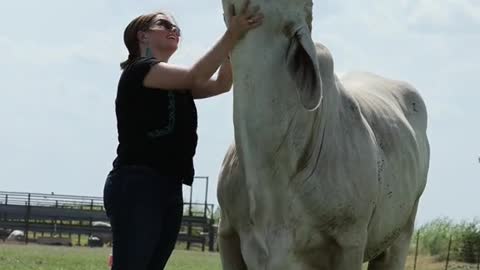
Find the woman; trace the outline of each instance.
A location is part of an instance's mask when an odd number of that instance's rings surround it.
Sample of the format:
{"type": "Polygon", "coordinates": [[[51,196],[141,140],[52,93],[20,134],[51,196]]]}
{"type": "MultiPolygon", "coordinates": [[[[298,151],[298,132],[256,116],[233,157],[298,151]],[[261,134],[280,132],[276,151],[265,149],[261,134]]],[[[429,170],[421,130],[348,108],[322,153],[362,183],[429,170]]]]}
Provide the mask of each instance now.
{"type": "Polygon", "coordinates": [[[194,173],[193,159],[197,142],[197,118],[195,105],[193,99],[210,97],[229,91],[232,83],[232,73],[228,55],[242,36],[262,23],[263,15],[256,9],[251,9],[247,0],[240,13],[236,15],[233,7],[228,17],[228,29],[211,50],[190,68],[183,68],[169,64],[168,60],[177,49],[180,36],[180,30],[172,16],[162,12],[139,16],[128,25],[124,33],[124,41],[129,53],[128,59],[120,65],[123,71],[119,81],[116,102],[116,110],[119,145],[113,167],[106,180],[104,191],[104,204],[112,225],[113,241],[113,270],[132,270],[163,269],[175,245],[181,222],[183,208],[182,183],[192,185],[194,173]],[[220,68],[216,80],[210,77],[220,68]]]}

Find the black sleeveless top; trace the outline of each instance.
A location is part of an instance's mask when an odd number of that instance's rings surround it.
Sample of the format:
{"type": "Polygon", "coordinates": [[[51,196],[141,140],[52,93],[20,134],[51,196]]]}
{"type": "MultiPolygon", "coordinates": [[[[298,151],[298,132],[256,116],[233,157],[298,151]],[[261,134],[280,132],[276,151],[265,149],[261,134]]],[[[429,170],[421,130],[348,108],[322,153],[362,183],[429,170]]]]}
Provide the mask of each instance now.
{"type": "Polygon", "coordinates": [[[193,181],[194,171],[193,159],[197,143],[197,112],[191,91],[169,91],[145,87],[142,82],[152,66],[160,62],[153,58],[139,58],[125,69],[120,77],[115,105],[117,119],[118,141],[117,156],[113,164],[114,168],[126,165],[146,165],[158,170],[161,175],[181,177],[184,184],[191,185],[193,181]]]}

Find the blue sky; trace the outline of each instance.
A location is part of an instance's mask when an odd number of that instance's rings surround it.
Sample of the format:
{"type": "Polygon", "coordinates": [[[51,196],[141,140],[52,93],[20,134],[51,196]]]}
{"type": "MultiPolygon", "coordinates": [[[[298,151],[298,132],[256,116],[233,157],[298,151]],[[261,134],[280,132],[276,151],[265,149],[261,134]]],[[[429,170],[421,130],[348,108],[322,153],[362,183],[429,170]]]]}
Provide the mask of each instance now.
{"type": "MultiPolygon", "coordinates": [[[[114,102],[119,71],[118,65],[127,55],[122,39],[123,30],[130,20],[142,13],[158,9],[172,11],[182,29],[183,37],[179,50],[170,62],[187,66],[192,64],[218,39],[225,29],[220,0],[131,1],[121,0],[107,0],[63,1],[58,0],[28,1],[4,1],[0,13],[0,60],[1,95],[0,102],[0,190],[40,192],[101,196],[105,177],[115,156],[116,138],[114,102]]],[[[408,0],[394,1],[374,0],[314,1],[314,41],[324,43],[333,53],[337,73],[342,74],[356,70],[370,71],[392,78],[408,81],[418,89],[425,99],[429,112],[429,134],[432,151],[429,181],[420,206],[417,222],[422,223],[440,216],[448,216],[458,220],[480,217],[480,164],[478,160],[480,152],[480,88],[480,2],[476,0],[408,0]]],[[[224,154],[233,137],[232,112],[232,93],[196,102],[199,109],[199,143],[196,159],[197,174],[210,176],[209,201],[215,203],[216,180],[224,154]]],[[[195,187],[199,200],[204,191],[199,181],[195,187]]]]}

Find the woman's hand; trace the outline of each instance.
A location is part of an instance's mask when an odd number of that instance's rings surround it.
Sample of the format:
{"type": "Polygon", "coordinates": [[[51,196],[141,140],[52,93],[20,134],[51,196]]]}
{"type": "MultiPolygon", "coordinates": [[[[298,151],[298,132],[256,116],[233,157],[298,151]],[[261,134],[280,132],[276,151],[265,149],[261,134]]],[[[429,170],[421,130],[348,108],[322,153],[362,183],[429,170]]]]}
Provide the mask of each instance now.
{"type": "Polygon", "coordinates": [[[228,58],[229,54],[235,46],[238,41],[250,30],[255,28],[262,24],[263,20],[263,14],[259,12],[259,7],[249,8],[250,1],[246,0],[239,14],[236,14],[234,6],[230,6],[228,29],[219,41],[201,58],[189,69],[175,66],[165,63],[160,63],[151,68],[144,80],[144,86],[152,88],[157,88],[167,90],[178,90],[191,89],[194,97],[198,98],[207,97],[219,94],[228,90],[231,86],[232,76],[231,63],[224,63],[228,58]],[[219,77],[217,80],[212,80],[211,77],[220,66],[219,77]]]}
{"type": "Polygon", "coordinates": [[[236,14],[235,8],[233,4],[229,7],[229,19],[228,30],[233,37],[237,40],[241,39],[248,31],[257,27],[261,25],[263,21],[263,14],[259,12],[259,7],[250,8],[250,0],[246,0],[246,1],[239,14],[236,14]]]}

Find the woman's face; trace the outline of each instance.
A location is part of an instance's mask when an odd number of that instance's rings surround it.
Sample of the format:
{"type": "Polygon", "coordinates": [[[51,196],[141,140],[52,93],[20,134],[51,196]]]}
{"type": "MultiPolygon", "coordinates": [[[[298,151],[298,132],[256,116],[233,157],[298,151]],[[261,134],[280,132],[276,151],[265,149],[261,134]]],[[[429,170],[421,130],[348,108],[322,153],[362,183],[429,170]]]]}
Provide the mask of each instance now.
{"type": "Polygon", "coordinates": [[[168,16],[162,14],[158,14],[150,27],[148,31],[148,35],[149,45],[157,49],[162,50],[171,50],[175,51],[178,47],[179,40],[180,36],[180,30],[175,24],[173,20],[168,16]]]}

